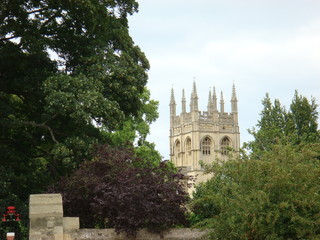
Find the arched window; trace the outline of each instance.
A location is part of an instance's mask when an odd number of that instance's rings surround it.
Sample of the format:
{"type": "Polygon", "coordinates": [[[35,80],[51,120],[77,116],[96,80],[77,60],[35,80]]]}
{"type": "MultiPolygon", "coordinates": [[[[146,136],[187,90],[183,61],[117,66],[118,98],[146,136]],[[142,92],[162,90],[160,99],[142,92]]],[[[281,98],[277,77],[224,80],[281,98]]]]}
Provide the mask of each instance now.
{"type": "Polygon", "coordinates": [[[202,154],[205,155],[210,155],[211,153],[211,139],[209,137],[205,137],[203,141],[202,142],[202,154]]]}
{"type": "Polygon", "coordinates": [[[174,154],[175,162],[174,162],[176,166],[180,166],[181,165],[180,158],[180,154],[181,150],[180,146],[180,142],[178,139],[175,143],[174,150],[174,154]]]}
{"type": "Polygon", "coordinates": [[[191,155],[191,140],[189,137],[186,142],[186,150],[188,155],[191,155]]]}
{"type": "Polygon", "coordinates": [[[175,153],[176,157],[179,157],[180,149],[180,141],[176,141],[175,148],[175,153]]]}
{"type": "Polygon", "coordinates": [[[230,141],[228,137],[224,137],[221,142],[221,154],[223,155],[227,155],[229,151],[230,143],[230,141]]]}

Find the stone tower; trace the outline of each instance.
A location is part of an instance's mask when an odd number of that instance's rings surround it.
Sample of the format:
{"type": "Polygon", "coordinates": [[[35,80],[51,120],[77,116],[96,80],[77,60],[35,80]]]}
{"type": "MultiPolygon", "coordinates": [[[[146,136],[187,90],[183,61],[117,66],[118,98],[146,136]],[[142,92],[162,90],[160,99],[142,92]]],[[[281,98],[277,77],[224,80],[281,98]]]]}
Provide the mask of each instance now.
{"type": "MultiPolygon", "coordinates": [[[[170,160],[174,163],[176,167],[181,168],[189,175],[196,176],[196,183],[206,181],[210,176],[204,174],[199,162],[209,163],[213,161],[217,158],[222,159],[226,159],[231,148],[234,152],[239,152],[240,142],[240,135],[238,121],[238,113],[236,91],[235,86],[232,87],[231,108],[231,113],[225,112],[224,105],[223,92],[221,92],[220,101],[220,109],[217,108],[217,98],[215,88],[213,88],[213,92],[209,91],[207,111],[200,112],[198,108],[198,98],[195,81],[194,81],[190,102],[190,112],[187,112],[185,94],[184,90],[182,90],[181,111],[180,115],[176,115],[176,103],[173,89],[171,90],[170,109],[170,160]]],[[[188,190],[191,194],[194,189],[192,188],[188,190]]]]}

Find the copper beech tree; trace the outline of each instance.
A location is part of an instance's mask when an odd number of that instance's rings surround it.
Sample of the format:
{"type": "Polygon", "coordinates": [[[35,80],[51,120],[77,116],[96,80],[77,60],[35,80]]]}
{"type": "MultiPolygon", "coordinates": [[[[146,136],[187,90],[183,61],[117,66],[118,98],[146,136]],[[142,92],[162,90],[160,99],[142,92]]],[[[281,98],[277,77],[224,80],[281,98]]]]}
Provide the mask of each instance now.
{"type": "Polygon", "coordinates": [[[61,192],[63,195],[65,213],[69,216],[80,216],[81,227],[111,227],[115,228],[117,232],[124,231],[130,235],[135,235],[137,231],[142,228],[146,228],[156,232],[176,225],[182,225],[186,224],[185,209],[184,205],[187,201],[188,197],[180,180],[183,175],[175,171],[169,162],[160,162],[156,165],[135,156],[131,148],[125,147],[117,148],[104,145],[96,148],[93,158],[84,162],[77,171],[68,177],[65,177],[50,189],[51,192],[61,192]]]}

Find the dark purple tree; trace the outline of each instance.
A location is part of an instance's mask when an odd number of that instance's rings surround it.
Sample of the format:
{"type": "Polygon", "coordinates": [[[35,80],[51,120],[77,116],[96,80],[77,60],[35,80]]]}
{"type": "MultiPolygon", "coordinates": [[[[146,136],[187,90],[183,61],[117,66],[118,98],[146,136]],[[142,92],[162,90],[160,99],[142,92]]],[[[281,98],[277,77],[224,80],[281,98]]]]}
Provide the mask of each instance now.
{"type": "Polygon", "coordinates": [[[61,192],[63,195],[65,214],[69,216],[80,216],[81,227],[111,227],[115,228],[117,232],[125,231],[128,235],[135,235],[138,230],[142,228],[146,228],[152,231],[160,231],[175,225],[186,225],[185,206],[188,196],[180,180],[184,176],[174,171],[172,165],[167,162],[160,162],[157,166],[150,164],[135,156],[132,149],[128,148],[115,148],[105,145],[96,148],[95,152],[92,159],[83,163],[78,170],[74,172],[71,176],[62,178],[59,182],[50,189],[51,192],[61,192]]]}

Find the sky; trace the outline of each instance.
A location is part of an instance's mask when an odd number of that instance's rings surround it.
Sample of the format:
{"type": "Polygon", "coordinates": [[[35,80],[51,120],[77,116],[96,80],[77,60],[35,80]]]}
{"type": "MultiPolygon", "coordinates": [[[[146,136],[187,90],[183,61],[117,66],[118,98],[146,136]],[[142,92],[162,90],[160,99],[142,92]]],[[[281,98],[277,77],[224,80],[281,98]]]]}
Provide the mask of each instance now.
{"type": "Polygon", "coordinates": [[[272,100],[277,99],[288,109],[296,89],[300,94],[309,98],[314,97],[320,104],[320,0],[163,0],[139,0],[139,12],[129,17],[129,31],[136,45],[140,47],[150,62],[149,79],[147,86],[150,90],[152,99],[159,101],[159,117],[156,122],[151,125],[151,132],[148,140],[156,144],[156,148],[165,159],[169,159],[169,130],[170,124],[169,105],[171,89],[173,87],[177,106],[177,114],[181,113],[181,106],[182,88],[186,91],[187,106],[189,105],[193,81],[195,80],[199,99],[199,110],[206,111],[209,90],[215,87],[220,101],[220,91],[223,91],[226,113],[232,108],[230,103],[233,83],[235,84],[237,93],[241,143],[253,140],[247,130],[255,126],[260,117],[262,106],[261,101],[268,92],[272,100]]]}

